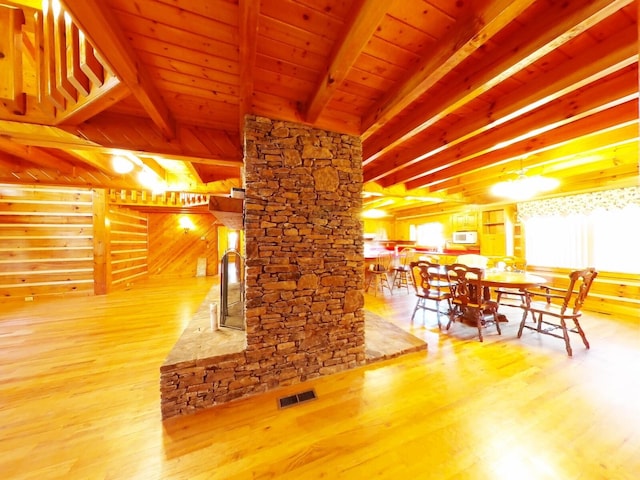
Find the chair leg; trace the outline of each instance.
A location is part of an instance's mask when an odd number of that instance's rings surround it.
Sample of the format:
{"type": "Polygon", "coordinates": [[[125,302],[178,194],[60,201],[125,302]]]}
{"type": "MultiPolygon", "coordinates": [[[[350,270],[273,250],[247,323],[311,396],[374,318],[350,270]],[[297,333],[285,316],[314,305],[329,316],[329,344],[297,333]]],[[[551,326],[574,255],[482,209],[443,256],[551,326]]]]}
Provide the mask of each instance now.
{"type": "Polygon", "coordinates": [[[480,311],[476,313],[476,320],[479,337],[479,341],[483,343],[482,326],[482,314],[480,311]]]}
{"type": "Polygon", "coordinates": [[[438,327],[440,331],[442,328],[440,318],[441,313],[440,310],[440,301],[438,300],[435,301],[436,305],[436,312],[438,327]]]}
{"type": "Polygon", "coordinates": [[[401,286],[401,279],[399,282],[398,276],[400,272],[397,269],[396,271],[395,269],[394,274],[392,281],[392,288],[399,287],[401,286]]]}
{"type": "Polygon", "coordinates": [[[560,321],[566,348],[569,357],[573,356],[572,355],[572,349],[570,345],[570,341],[568,332],[565,320],[561,317],[560,321]]]}
{"type": "Polygon", "coordinates": [[[449,314],[449,318],[448,322],[446,326],[446,330],[449,330],[452,323],[453,322],[456,315],[456,307],[454,307],[450,309],[449,314]]]}
{"type": "Polygon", "coordinates": [[[422,299],[420,298],[418,298],[417,302],[413,311],[411,318],[411,323],[415,322],[414,321],[415,314],[416,314],[418,309],[420,308],[422,299]]]}
{"type": "Polygon", "coordinates": [[[579,323],[578,319],[576,318],[575,317],[574,322],[576,327],[576,331],[578,332],[581,337],[586,348],[589,349],[590,345],[582,328],[579,323]]]}
{"type": "Polygon", "coordinates": [[[521,320],[519,328],[517,335],[518,338],[522,338],[521,337],[526,321],[529,311],[526,309],[524,309],[522,320],[521,320]]]}
{"type": "Polygon", "coordinates": [[[493,313],[494,318],[494,322],[496,326],[498,334],[501,335],[501,329],[499,320],[497,310],[493,313]]]}

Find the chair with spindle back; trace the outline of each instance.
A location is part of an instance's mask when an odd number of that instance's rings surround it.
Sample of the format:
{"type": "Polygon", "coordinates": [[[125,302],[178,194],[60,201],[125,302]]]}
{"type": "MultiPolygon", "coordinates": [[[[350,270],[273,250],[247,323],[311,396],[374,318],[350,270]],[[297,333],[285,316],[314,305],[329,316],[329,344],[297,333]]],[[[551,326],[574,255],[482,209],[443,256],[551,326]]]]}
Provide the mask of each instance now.
{"type": "Polygon", "coordinates": [[[487,268],[488,263],[489,259],[485,256],[477,254],[462,254],[457,257],[456,263],[465,265],[470,267],[483,269],[487,268]]]}
{"type": "Polygon", "coordinates": [[[581,310],[590,290],[592,284],[599,273],[593,268],[573,271],[569,274],[569,283],[566,289],[548,286],[543,286],[536,290],[527,290],[523,308],[524,310],[518,333],[520,339],[524,328],[563,339],[568,356],[572,356],[572,349],[570,343],[569,332],[579,334],[586,348],[590,349],[590,345],[579,321],[581,310]],[[535,326],[527,325],[526,320],[530,312],[535,322],[535,326]],[[572,321],[574,326],[569,328],[566,321],[572,321]],[[536,297],[542,297],[542,301],[531,301],[536,297]],[[558,329],[562,330],[562,335],[555,333],[558,329]]]}
{"type": "MultiPolygon", "coordinates": [[[[438,328],[441,329],[441,324],[440,317],[443,312],[440,306],[441,302],[446,302],[449,308],[448,311],[451,311],[451,293],[449,290],[449,284],[440,278],[440,265],[428,262],[421,261],[410,263],[410,271],[417,301],[411,319],[412,324],[418,310],[431,311],[435,312],[437,317],[438,328]]],[[[423,314],[423,324],[425,323],[423,314]]]]}
{"type": "MultiPolygon", "coordinates": [[[[496,294],[496,302],[500,305],[515,307],[519,307],[524,303],[525,295],[523,291],[517,289],[500,287],[494,290],[496,294]]],[[[494,268],[500,271],[507,271],[522,272],[526,271],[526,261],[521,258],[512,256],[508,256],[497,260],[494,265],[494,268]]]]}

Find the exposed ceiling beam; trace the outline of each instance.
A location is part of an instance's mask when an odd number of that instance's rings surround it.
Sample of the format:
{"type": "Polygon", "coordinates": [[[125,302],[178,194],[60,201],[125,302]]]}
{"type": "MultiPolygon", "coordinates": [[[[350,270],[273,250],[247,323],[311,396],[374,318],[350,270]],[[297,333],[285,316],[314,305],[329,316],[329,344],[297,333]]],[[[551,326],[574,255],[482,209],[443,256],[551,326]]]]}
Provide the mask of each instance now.
{"type": "Polygon", "coordinates": [[[593,26],[634,0],[595,0],[587,4],[575,2],[568,6],[564,3],[550,5],[544,18],[530,24],[520,29],[521,44],[509,46],[510,55],[504,55],[504,49],[496,49],[491,55],[487,55],[482,64],[477,66],[477,73],[447,84],[435,101],[430,102],[428,109],[419,109],[390,131],[380,130],[367,139],[365,165],[374,160],[381,155],[397,147],[433,125],[437,122],[508,78],[593,26]]]}
{"type": "Polygon", "coordinates": [[[175,121],[156,87],[153,83],[148,73],[134,53],[134,49],[127,39],[111,9],[99,0],[64,0],[65,7],[76,23],[109,65],[112,70],[132,92],[156,125],[168,139],[175,138],[175,121]]]}
{"type": "Polygon", "coordinates": [[[383,177],[394,173],[446,150],[450,149],[476,135],[484,135],[490,130],[555,100],[621,69],[629,67],[637,62],[637,35],[635,25],[603,41],[593,48],[538,77],[535,82],[525,83],[502,97],[495,103],[489,104],[483,109],[476,111],[473,116],[466,115],[464,119],[447,130],[438,129],[436,134],[432,134],[422,140],[419,145],[403,149],[402,157],[383,155],[365,168],[365,181],[378,181],[383,177]],[[587,60],[595,57],[594,61],[587,60]]]}
{"type": "Polygon", "coordinates": [[[27,125],[11,121],[0,120],[0,129],[4,137],[20,144],[51,148],[82,150],[88,150],[110,154],[117,150],[130,150],[134,154],[147,157],[152,155],[163,156],[170,160],[177,160],[215,166],[237,168],[242,168],[242,161],[238,159],[213,158],[191,154],[182,154],[168,149],[160,151],[149,151],[148,144],[142,145],[137,148],[130,146],[124,147],[117,145],[102,145],[85,139],[67,132],[60,128],[40,125],[27,125]]]}
{"type": "MultiPolygon", "coordinates": [[[[538,136],[545,132],[549,132],[588,117],[608,108],[612,108],[622,103],[637,101],[637,81],[633,75],[624,75],[611,77],[608,81],[595,84],[533,111],[527,115],[520,116],[498,128],[492,129],[458,143],[450,149],[444,149],[433,155],[404,169],[395,172],[392,176],[394,181],[406,181],[414,179],[417,173],[424,175],[425,166],[431,165],[440,169],[455,163],[460,163],[469,159],[474,151],[477,156],[489,151],[496,151],[524,139],[538,136]]],[[[380,182],[383,184],[388,180],[384,179],[380,182]]]]}
{"type": "Polygon", "coordinates": [[[536,135],[516,142],[504,148],[483,152],[467,162],[461,161],[452,162],[448,167],[429,173],[421,173],[407,183],[407,188],[417,188],[430,186],[454,176],[462,175],[468,170],[505,161],[519,155],[532,154],[561,144],[572,140],[578,137],[616,126],[637,119],[638,115],[638,104],[636,95],[636,101],[630,101],[569,123],[540,135],[536,135]]]}
{"type": "Polygon", "coordinates": [[[345,79],[351,67],[364,48],[395,0],[362,0],[355,3],[349,19],[345,22],[341,37],[337,42],[325,72],[313,94],[309,102],[305,115],[307,121],[312,123],[316,121],[335,92],[345,79]]]}
{"type": "Polygon", "coordinates": [[[55,170],[66,174],[70,174],[74,172],[74,166],[68,162],[37,147],[25,145],[21,145],[12,141],[4,135],[0,135],[0,149],[14,156],[30,162],[30,163],[55,170]]]}
{"type": "MultiPolygon", "coordinates": [[[[571,142],[571,149],[566,144],[537,153],[528,157],[511,159],[508,163],[496,164],[469,171],[462,175],[434,185],[431,189],[439,193],[472,195],[487,189],[498,180],[513,178],[519,171],[525,171],[527,175],[541,175],[565,178],[581,171],[594,170],[599,163],[613,165],[637,163],[638,144],[637,121],[624,127],[606,132],[619,140],[603,146],[600,139],[584,137],[571,142]],[[579,146],[580,154],[574,153],[579,146]]],[[[598,133],[595,137],[604,134],[598,133]]]]}
{"type": "Polygon", "coordinates": [[[536,0],[496,0],[487,5],[484,9],[464,18],[453,27],[442,41],[438,43],[434,52],[426,56],[413,75],[403,84],[392,90],[373,107],[363,118],[363,139],[367,138],[387,121],[415,101],[426,91],[485,44],[497,33],[512,22],[527,8],[536,0]]]}
{"type": "Polygon", "coordinates": [[[460,193],[473,189],[476,184],[480,185],[492,182],[508,173],[524,170],[540,174],[554,172],[559,169],[568,168],[572,165],[582,165],[600,158],[608,157],[612,159],[619,155],[632,157],[638,150],[638,122],[634,121],[623,125],[617,128],[609,129],[576,139],[571,142],[550,148],[528,156],[511,158],[507,163],[493,164],[468,171],[463,175],[446,180],[433,186],[431,190],[442,191],[449,193],[460,193]]]}
{"type": "Polygon", "coordinates": [[[239,0],[239,13],[240,17],[239,24],[239,45],[240,63],[239,61],[240,75],[239,108],[239,132],[244,132],[244,119],[245,115],[252,112],[253,80],[257,46],[258,19],[260,10],[260,0],[239,0]]]}

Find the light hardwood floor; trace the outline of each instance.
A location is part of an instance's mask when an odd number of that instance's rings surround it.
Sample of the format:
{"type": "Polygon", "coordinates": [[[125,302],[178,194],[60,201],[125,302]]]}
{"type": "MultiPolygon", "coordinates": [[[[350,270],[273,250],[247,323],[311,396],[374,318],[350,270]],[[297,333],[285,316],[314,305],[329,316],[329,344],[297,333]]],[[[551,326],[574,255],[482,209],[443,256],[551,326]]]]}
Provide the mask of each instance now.
{"type": "Polygon", "coordinates": [[[428,341],[429,352],[416,353],[220,406],[189,416],[161,421],[159,405],[159,366],[213,283],[211,278],[157,280],[106,296],[39,301],[17,305],[0,304],[0,478],[7,479],[339,479],[640,479],[640,319],[588,314],[583,323],[593,347],[588,351],[575,339],[574,358],[567,358],[562,340],[525,333],[522,340],[516,339],[516,311],[500,337],[488,327],[484,343],[477,342],[474,329],[456,323],[449,332],[438,333],[433,316],[412,326],[408,320],[415,301],[406,293],[366,298],[367,308],[428,341]],[[277,397],[314,387],[319,399],[284,410],[277,409],[277,397]]]}

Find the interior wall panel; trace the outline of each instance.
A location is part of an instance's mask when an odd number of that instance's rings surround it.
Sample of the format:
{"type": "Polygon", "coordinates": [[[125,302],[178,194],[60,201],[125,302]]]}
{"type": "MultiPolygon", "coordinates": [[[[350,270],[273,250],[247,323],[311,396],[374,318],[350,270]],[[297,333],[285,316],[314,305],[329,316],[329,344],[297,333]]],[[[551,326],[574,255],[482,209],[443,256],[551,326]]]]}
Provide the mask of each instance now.
{"type": "Polygon", "coordinates": [[[0,184],[0,298],[32,300],[37,297],[75,294],[92,295],[94,290],[93,263],[93,230],[92,191],[85,189],[10,185],[0,184]]]}
{"type": "Polygon", "coordinates": [[[109,205],[108,212],[108,224],[110,260],[110,289],[116,289],[123,288],[134,282],[145,278],[148,274],[148,221],[147,214],[128,209],[117,205],[109,205]]]}
{"type": "Polygon", "coordinates": [[[204,264],[206,260],[206,275],[216,275],[218,271],[217,225],[215,219],[210,213],[188,214],[162,213],[149,213],[149,274],[193,277],[198,274],[198,263],[204,264]],[[185,228],[180,222],[190,221],[190,226],[185,232],[185,228]]]}

